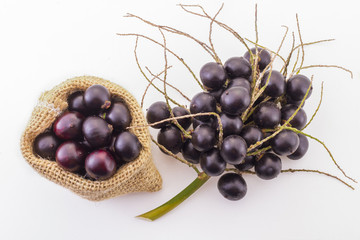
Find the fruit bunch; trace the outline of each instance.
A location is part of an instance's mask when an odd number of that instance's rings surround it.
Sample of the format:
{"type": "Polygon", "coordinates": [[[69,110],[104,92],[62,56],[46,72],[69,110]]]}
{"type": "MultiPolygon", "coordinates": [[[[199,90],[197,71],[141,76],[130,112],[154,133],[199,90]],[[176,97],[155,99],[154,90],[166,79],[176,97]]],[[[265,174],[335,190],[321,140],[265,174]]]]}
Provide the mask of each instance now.
{"type": "Polygon", "coordinates": [[[92,180],[103,180],[108,179],[113,176],[118,168],[124,164],[132,161],[138,157],[142,148],[141,144],[136,136],[127,130],[132,120],[132,117],[128,108],[122,99],[112,97],[108,89],[101,85],[96,84],[89,87],[84,92],[78,91],[69,95],[68,100],[68,109],[59,116],[53,124],[51,129],[49,129],[37,136],[33,144],[33,149],[36,154],[45,159],[56,161],[59,166],[68,171],[73,172],[92,180]]]}
{"type": "Polygon", "coordinates": [[[290,159],[297,160],[304,156],[308,148],[308,142],[307,137],[289,130],[282,130],[275,137],[262,141],[290,118],[289,126],[300,130],[306,125],[307,119],[305,111],[301,108],[304,99],[310,97],[312,88],[310,79],[303,75],[297,74],[286,80],[283,74],[278,71],[270,69],[271,55],[264,49],[251,49],[253,57],[258,50],[257,70],[252,68],[250,53],[246,52],[243,57],[233,57],[227,60],[224,65],[214,62],[207,63],[200,69],[200,79],[205,90],[195,95],[191,100],[189,110],[178,106],[170,109],[167,103],[161,101],[153,103],[147,110],[147,120],[152,127],[160,129],[157,138],[161,150],[166,153],[165,149],[174,154],[181,152],[184,159],[193,164],[200,164],[201,169],[209,176],[221,176],[218,181],[218,189],[225,198],[232,200],[239,200],[245,196],[247,189],[246,182],[240,174],[234,172],[223,174],[228,165],[232,165],[241,172],[249,170],[254,167],[256,175],[265,180],[274,179],[281,171],[281,160],[279,156],[286,156],[290,159]],[[257,76],[261,76],[259,88],[263,88],[263,93],[252,103],[254,90],[257,86],[254,80],[257,76]]]}

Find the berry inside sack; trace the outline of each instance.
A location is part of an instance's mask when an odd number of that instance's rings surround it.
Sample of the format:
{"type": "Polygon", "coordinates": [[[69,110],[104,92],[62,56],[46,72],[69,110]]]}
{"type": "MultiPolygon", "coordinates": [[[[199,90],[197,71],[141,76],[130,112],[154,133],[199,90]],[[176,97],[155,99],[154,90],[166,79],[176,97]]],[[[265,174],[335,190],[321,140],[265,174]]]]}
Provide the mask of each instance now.
{"type": "Polygon", "coordinates": [[[141,109],[135,98],[123,88],[109,81],[90,76],[71,78],[41,95],[21,139],[21,149],[24,157],[33,168],[46,178],[69,189],[82,197],[91,200],[98,201],[133,192],[147,191],[151,192],[160,190],[162,185],[162,179],[153,162],[150,150],[150,140],[148,128],[136,129],[128,128],[134,125],[142,125],[146,123],[141,109]]]}

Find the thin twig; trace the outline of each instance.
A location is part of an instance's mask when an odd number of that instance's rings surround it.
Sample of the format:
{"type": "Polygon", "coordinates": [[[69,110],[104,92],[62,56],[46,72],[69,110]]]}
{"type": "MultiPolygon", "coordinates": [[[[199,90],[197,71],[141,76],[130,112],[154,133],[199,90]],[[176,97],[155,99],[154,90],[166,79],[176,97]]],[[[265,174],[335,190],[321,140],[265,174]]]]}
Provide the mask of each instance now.
{"type": "MultiPolygon", "coordinates": [[[[159,76],[165,72],[163,71],[161,72],[156,75],[154,75],[151,73],[153,77],[148,84],[142,96],[141,103],[141,108],[143,108],[144,99],[146,95],[148,90],[152,84],[154,80],[158,78],[159,80],[159,76]]],[[[169,69],[173,66],[169,66],[168,69],[169,69]]],[[[147,67],[145,67],[148,71],[149,71],[147,67]]]]}
{"type": "Polygon", "coordinates": [[[187,64],[184,60],[184,59],[179,56],[174,52],[168,48],[167,47],[165,48],[165,46],[159,42],[147,36],[139,34],[133,33],[129,33],[125,34],[117,33],[117,35],[122,36],[134,36],[143,38],[148,40],[164,48],[175,57],[185,66],[190,73],[201,88],[202,89],[204,90],[204,88],[200,81],[196,76],[196,75],[192,70],[187,64]]]}
{"type": "Polygon", "coordinates": [[[310,138],[316,141],[322,145],[326,150],[331,158],[333,162],[336,166],[342,173],[345,177],[356,183],[357,183],[357,181],[347,175],[345,172],[338,164],[335,160],[332,154],[328,148],[323,141],[322,141],[317,138],[303,132],[302,131],[295,128],[289,127],[284,127],[284,129],[287,129],[299,134],[301,134],[310,138]]]}
{"type": "Polygon", "coordinates": [[[334,175],[324,172],[318,170],[302,169],[288,169],[284,170],[281,170],[281,173],[285,173],[288,172],[292,173],[299,172],[305,172],[316,173],[328,176],[329,177],[333,178],[339,181],[351,189],[354,190],[354,187],[353,187],[349,184],[344,181],[338,177],[334,175]]]}
{"type": "Polygon", "coordinates": [[[321,93],[320,100],[316,109],[311,118],[308,122],[301,130],[302,132],[306,127],[310,126],[309,125],[313,120],[317,113],[320,108],[322,102],[323,96],[323,83],[325,82],[322,82],[321,85],[321,93]]]}
{"type": "Polygon", "coordinates": [[[221,59],[219,57],[215,50],[212,39],[212,33],[213,25],[214,21],[221,11],[224,5],[224,3],[223,3],[220,8],[212,19],[210,23],[209,36],[209,41],[212,51],[213,52],[217,63],[222,65],[221,59]]]}
{"type": "MultiPolygon", "coordinates": [[[[147,76],[142,69],[137,56],[138,37],[137,36],[134,50],[135,59],[138,67],[140,71],[146,80],[158,91],[162,94],[164,95],[164,92],[162,91],[154,84],[152,82],[147,76]]],[[[170,101],[174,103],[174,104],[178,106],[183,107],[182,105],[178,103],[174,100],[171,98],[169,98],[170,101]]]]}
{"type": "Polygon", "coordinates": [[[335,65],[311,65],[307,66],[304,66],[300,68],[298,68],[293,72],[295,72],[299,73],[300,71],[300,70],[312,68],[337,68],[343,70],[347,72],[351,75],[351,78],[353,78],[353,75],[352,71],[341,66],[335,65]]]}
{"type": "Polygon", "coordinates": [[[153,142],[160,148],[169,155],[183,163],[194,169],[197,173],[198,175],[200,172],[196,166],[194,164],[190,163],[187,161],[181,158],[174,154],[163,146],[164,145],[159,144],[151,135],[151,138],[152,142],[153,142]]]}
{"type": "MultiPolygon", "coordinates": [[[[297,27],[299,36],[300,43],[302,52],[302,58],[300,66],[300,69],[302,68],[304,61],[305,55],[304,46],[301,33],[300,28],[299,20],[298,18],[298,14],[296,14],[297,27]]],[[[299,73],[300,70],[297,72],[299,73]]]]}

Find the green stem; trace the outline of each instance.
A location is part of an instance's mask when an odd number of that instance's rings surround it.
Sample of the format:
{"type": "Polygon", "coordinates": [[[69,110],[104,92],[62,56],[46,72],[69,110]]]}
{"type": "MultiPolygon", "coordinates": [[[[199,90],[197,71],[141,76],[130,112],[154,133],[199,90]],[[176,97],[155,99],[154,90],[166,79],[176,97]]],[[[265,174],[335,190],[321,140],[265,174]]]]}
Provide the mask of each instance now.
{"type": "Polygon", "coordinates": [[[162,205],[150,211],[145,213],[138,216],[136,217],[141,218],[153,221],[159,218],[169,212],[180,204],[189,197],[201,187],[210,177],[203,172],[201,172],[195,180],[191,183],[184,189],[174,197],[162,205]]]}

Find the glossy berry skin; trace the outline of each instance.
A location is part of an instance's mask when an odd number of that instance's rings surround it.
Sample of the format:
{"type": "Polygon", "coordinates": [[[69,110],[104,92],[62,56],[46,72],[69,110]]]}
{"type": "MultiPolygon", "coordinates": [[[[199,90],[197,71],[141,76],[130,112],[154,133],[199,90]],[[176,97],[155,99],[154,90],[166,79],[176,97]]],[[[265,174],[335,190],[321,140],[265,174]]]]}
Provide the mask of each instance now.
{"type": "MultiPolygon", "coordinates": [[[[296,115],[294,117],[290,122],[291,126],[298,129],[302,129],[306,124],[307,120],[307,116],[305,111],[301,108],[300,108],[296,115]]],[[[294,113],[297,109],[298,108],[296,105],[288,104],[281,108],[281,117],[283,121],[287,121],[294,113]]]]}
{"type": "Polygon", "coordinates": [[[244,179],[241,175],[234,173],[226,173],[219,178],[217,185],[219,191],[225,198],[229,200],[236,201],[241,199],[246,195],[247,189],[247,185],[244,179]]]}
{"type": "MultiPolygon", "coordinates": [[[[163,127],[158,133],[157,140],[158,143],[174,154],[176,154],[180,152],[182,147],[183,141],[183,137],[181,132],[178,128],[173,125],[163,127]]],[[[160,150],[165,153],[167,152],[163,151],[160,147],[160,150]]]]}
{"type": "Polygon", "coordinates": [[[215,129],[208,126],[209,125],[202,124],[195,128],[195,129],[192,134],[192,138],[191,140],[193,145],[195,149],[201,152],[207,151],[214,147],[216,143],[216,133],[215,129]]]}
{"type": "Polygon", "coordinates": [[[243,123],[241,118],[240,116],[236,116],[228,115],[224,113],[221,113],[220,116],[221,121],[223,129],[223,136],[225,137],[231,135],[238,135],[240,134],[243,127],[243,123]]]}
{"type": "Polygon", "coordinates": [[[212,148],[212,149],[208,151],[201,154],[200,160],[200,164],[201,168],[207,175],[212,176],[218,176],[222,174],[225,170],[226,166],[226,163],[222,158],[218,149],[214,148],[212,148]]]}
{"type": "Polygon", "coordinates": [[[202,67],[200,71],[200,78],[204,86],[207,90],[216,90],[222,87],[224,84],[227,78],[226,73],[223,67],[219,64],[215,62],[209,62],[202,67]]]}
{"type": "Polygon", "coordinates": [[[283,156],[287,156],[293,154],[297,149],[299,145],[299,138],[297,134],[290,130],[284,130],[271,139],[271,146],[273,151],[277,154],[283,156]]]}
{"type": "MultiPolygon", "coordinates": [[[[258,48],[257,47],[259,56],[258,61],[258,66],[261,71],[265,69],[267,65],[269,65],[271,61],[271,57],[270,53],[266,50],[261,48],[258,48]]],[[[244,58],[248,60],[250,63],[250,54],[248,51],[244,54],[244,58]]],[[[251,51],[254,55],[254,59],[255,58],[256,50],[256,48],[252,48],[251,51]]]]}
{"type": "Polygon", "coordinates": [[[306,136],[301,134],[298,134],[299,140],[299,145],[295,152],[293,154],[286,156],[290,159],[295,160],[301,159],[306,153],[308,149],[309,145],[309,144],[308,140],[306,136]]]}
{"type": "Polygon", "coordinates": [[[262,179],[267,180],[269,180],[275,178],[280,174],[282,167],[281,159],[276,155],[272,153],[266,153],[256,162],[255,167],[255,171],[256,175],[262,179]]]}
{"type": "Polygon", "coordinates": [[[200,160],[200,158],[201,152],[197,151],[194,147],[190,139],[189,139],[185,141],[182,147],[181,152],[185,160],[186,160],[191,163],[196,164],[198,164],[200,160]]]}
{"type": "Polygon", "coordinates": [[[249,94],[251,91],[251,86],[250,82],[247,79],[239,77],[237,78],[235,78],[230,81],[227,87],[227,88],[238,87],[236,86],[242,87],[248,90],[249,94]]]}
{"type": "MultiPolygon", "coordinates": [[[[286,84],[286,90],[287,96],[293,100],[294,101],[302,101],[302,100],[305,96],[308,89],[311,84],[311,83],[310,79],[303,75],[299,74],[295,75],[289,79],[288,80],[286,84]]],[[[306,99],[309,98],[312,92],[312,85],[306,98],[306,99]]]]}
{"type": "Polygon", "coordinates": [[[110,93],[107,88],[101,85],[96,84],[94,85],[93,85],[88,88],[87,89],[84,94],[84,101],[87,108],[94,112],[99,112],[102,110],[108,109],[110,107],[111,103],[111,97],[110,93]]]}
{"type": "Polygon", "coordinates": [[[113,176],[116,171],[116,162],[114,158],[111,153],[105,150],[96,150],[88,155],[86,158],[85,163],[85,167],[87,175],[96,180],[105,180],[113,176]]]}
{"type": "MultiPolygon", "coordinates": [[[[179,117],[187,115],[191,114],[190,113],[188,110],[182,107],[174,107],[172,110],[174,117],[179,117]]],[[[189,128],[192,122],[192,118],[191,117],[187,117],[189,118],[177,119],[177,120],[180,125],[186,130],[189,128]]]]}
{"type": "Polygon", "coordinates": [[[255,166],[256,161],[256,157],[254,156],[247,156],[243,159],[245,160],[241,163],[236,165],[234,165],[237,169],[241,171],[245,171],[249,170],[255,166]]]}
{"type": "Polygon", "coordinates": [[[241,137],[237,135],[230,135],[224,139],[222,144],[221,147],[220,153],[222,157],[227,163],[232,164],[234,165],[239,164],[243,161],[246,156],[247,150],[247,145],[244,139],[241,137]]]}
{"type": "Polygon", "coordinates": [[[79,91],[71,94],[68,98],[68,108],[70,111],[74,111],[79,112],[85,115],[89,115],[89,111],[86,106],[84,100],[83,95],[84,93],[80,91],[79,91]]]}
{"type": "Polygon", "coordinates": [[[270,71],[267,71],[264,75],[261,81],[261,85],[262,87],[266,85],[267,82],[267,85],[264,92],[267,95],[274,98],[279,97],[285,93],[286,87],[286,83],[284,77],[279,71],[274,70],[270,71]]]}
{"type": "Polygon", "coordinates": [[[115,131],[122,131],[126,129],[126,128],[130,126],[132,118],[129,110],[127,106],[123,103],[119,102],[114,102],[111,106],[106,112],[105,116],[105,120],[112,125],[115,131]]]}
{"type": "Polygon", "coordinates": [[[225,89],[223,86],[222,88],[220,88],[217,90],[208,91],[208,93],[212,95],[216,100],[218,102],[220,102],[220,99],[222,94],[225,89]]]}
{"type": "Polygon", "coordinates": [[[253,119],[257,126],[261,128],[268,128],[272,129],[274,128],[280,123],[281,119],[281,112],[280,110],[275,103],[271,102],[265,102],[258,105],[258,106],[254,113],[253,119]]]}
{"type": "Polygon", "coordinates": [[[264,134],[263,133],[257,126],[253,126],[249,125],[250,126],[245,126],[241,132],[240,136],[246,141],[248,147],[249,147],[257,142],[262,140],[264,138],[264,134]]]}
{"type": "Polygon", "coordinates": [[[59,146],[56,152],[56,161],[60,167],[61,167],[66,170],[71,172],[75,172],[78,171],[84,167],[84,164],[86,156],[86,152],[82,145],[76,142],[72,141],[69,141],[65,142],[59,146]]]}
{"type": "MultiPolygon", "coordinates": [[[[170,117],[170,112],[168,107],[166,103],[161,101],[160,101],[153,103],[147,110],[146,118],[148,123],[150,124],[161,121],[170,117]]],[[[164,123],[160,123],[153,126],[151,127],[158,129],[163,127],[169,124],[169,122],[162,122],[164,123]]]]}
{"type": "Polygon", "coordinates": [[[40,157],[51,160],[55,160],[56,151],[60,144],[60,140],[52,133],[51,132],[47,132],[39,135],[35,138],[33,148],[35,153],[39,155],[40,157]]]}
{"type": "Polygon", "coordinates": [[[226,113],[230,115],[238,115],[240,114],[249,106],[251,98],[249,93],[245,88],[241,87],[234,87],[232,88],[226,89],[221,96],[220,100],[220,104],[223,112],[226,113]]]}
{"type": "Polygon", "coordinates": [[[232,57],[225,62],[224,67],[227,74],[230,79],[233,79],[238,77],[249,78],[252,72],[252,69],[250,64],[249,61],[242,57],[232,57]]]}
{"type": "Polygon", "coordinates": [[[213,116],[209,116],[211,117],[209,118],[208,119],[203,121],[196,118],[193,119],[193,129],[194,129],[198,126],[204,124],[210,126],[212,128],[217,129],[218,127],[218,121],[217,117],[213,116]]]}
{"type": "Polygon", "coordinates": [[[77,139],[81,138],[82,134],[81,128],[84,120],[84,116],[81,113],[77,112],[66,112],[60,116],[55,122],[53,126],[53,130],[56,136],[61,139],[66,140],[70,140],[77,139]]]}
{"type": "Polygon", "coordinates": [[[82,129],[83,134],[88,143],[94,148],[99,148],[107,146],[110,143],[112,131],[112,127],[103,119],[97,116],[91,116],[86,118],[83,124],[82,129]]]}
{"type": "Polygon", "coordinates": [[[116,139],[114,147],[115,148],[115,152],[122,160],[126,162],[130,162],[136,159],[140,154],[142,147],[141,143],[140,142],[136,136],[132,133],[128,132],[121,132],[116,139]]]}
{"type": "MultiPolygon", "coordinates": [[[[204,92],[200,92],[193,97],[190,104],[190,112],[193,114],[199,113],[216,112],[216,100],[211,94],[204,92]]],[[[209,119],[209,116],[200,116],[195,118],[203,121],[209,119]]]]}

